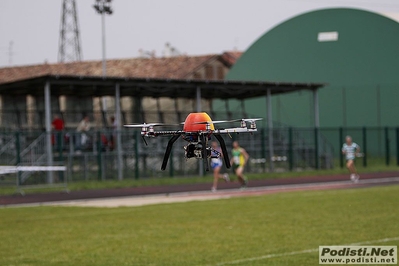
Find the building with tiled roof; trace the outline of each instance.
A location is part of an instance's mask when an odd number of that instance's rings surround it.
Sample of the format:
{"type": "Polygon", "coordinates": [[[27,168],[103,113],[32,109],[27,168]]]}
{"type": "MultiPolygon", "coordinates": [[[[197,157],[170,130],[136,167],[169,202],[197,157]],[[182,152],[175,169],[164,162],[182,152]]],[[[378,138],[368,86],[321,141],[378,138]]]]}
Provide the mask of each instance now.
{"type": "MultiPolygon", "coordinates": [[[[229,70],[241,55],[241,52],[234,51],[221,54],[215,54],[196,56],[181,55],[183,56],[121,59],[106,60],[107,77],[146,78],[195,79],[218,80],[223,79],[229,70]]],[[[50,75],[98,76],[102,76],[102,61],[83,61],[80,62],[32,65],[0,68],[0,84],[8,83],[50,75]]],[[[53,108],[63,114],[67,125],[73,127],[83,114],[101,112],[102,109],[112,113],[114,109],[114,101],[111,99],[107,101],[107,106],[101,107],[101,99],[69,97],[61,97],[52,100],[53,108]]],[[[27,127],[34,127],[35,122],[41,119],[32,119],[28,117],[35,117],[34,113],[40,113],[43,108],[42,98],[31,96],[26,98],[14,99],[2,98],[3,125],[9,119],[16,120],[9,114],[26,114],[19,118],[20,124],[31,124],[27,127]]],[[[141,100],[141,110],[149,114],[147,120],[159,120],[156,114],[162,111],[192,111],[193,103],[187,100],[181,101],[163,98],[163,99],[146,98],[141,100]]],[[[134,99],[122,99],[122,109],[129,113],[134,105],[134,99]]],[[[104,125],[104,121],[96,121],[99,126],[104,125]]],[[[204,102],[205,111],[210,103],[204,102]]]]}
{"type": "MultiPolygon", "coordinates": [[[[226,52],[220,55],[216,54],[197,56],[181,56],[157,58],[143,58],[117,59],[107,60],[107,76],[113,77],[146,78],[160,78],[183,79],[199,78],[200,79],[223,79],[226,71],[233,65],[240,56],[242,52],[226,52]]],[[[84,61],[80,62],[32,65],[0,68],[0,84],[47,75],[71,75],[94,76],[102,76],[102,61],[84,61]]]]}

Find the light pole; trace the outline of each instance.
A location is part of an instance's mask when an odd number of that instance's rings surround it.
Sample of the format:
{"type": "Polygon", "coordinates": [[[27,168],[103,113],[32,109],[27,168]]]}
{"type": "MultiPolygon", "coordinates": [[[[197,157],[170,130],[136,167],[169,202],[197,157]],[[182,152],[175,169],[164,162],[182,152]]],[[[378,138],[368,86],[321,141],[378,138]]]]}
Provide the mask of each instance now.
{"type": "MultiPolygon", "coordinates": [[[[101,15],[102,25],[102,77],[106,77],[107,72],[106,63],[106,50],[105,45],[106,47],[105,30],[105,16],[106,14],[110,15],[114,12],[113,11],[111,7],[111,1],[113,0],[96,0],[95,4],[93,6],[96,11],[101,15]]],[[[107,101],[106,97],[102,97],[102,103],[103,109],[105,112],[107,105],[107,101]]]]}
{"type": "Polygon", "coordinates": [[[111,7],[111,1],[113,0],[96,0],[95,4],[93,6],[96,11],[101,15],[102,23],[102,74],[104,78],[106,75],[106,51],[105,47],[106,43],[105,34],[105,16],[106,14],[110,15],[114,12],[113,11],[111,7]]]}

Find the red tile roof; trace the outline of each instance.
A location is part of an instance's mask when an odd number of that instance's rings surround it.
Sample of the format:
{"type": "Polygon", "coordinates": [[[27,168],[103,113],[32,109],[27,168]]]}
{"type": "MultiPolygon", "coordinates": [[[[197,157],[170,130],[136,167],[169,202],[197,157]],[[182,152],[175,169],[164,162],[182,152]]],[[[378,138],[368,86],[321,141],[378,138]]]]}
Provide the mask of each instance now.
{"type": "MultiPolygon", "coordinates": [[[[114,77],[137,77],[182,79],[186,78],[201,66],[215,59],[219,60],[228,67],[232,66],[241,54],[238,52],[226,52],[221,55],[216,54],[199,56],[180,56],[164,58],[143,58],[123,59],[107,60],[107,76],[114,77]]],[[[13,67],[0,68],[0,84],[5,83],[48,75],[70,75],[93,76],[102,76],[102,61],[84,61],[82,62],[47,64],[13,67]]]]}
{"type": "Polygon", "coordinates": [[[229,52],[225,52],[221,55],[221,59],[227,63],[228,67],[230,67],[235,64],[237,60],[241,57],[242,53],[243,52],[235,51],[227,51],[229,52]]]}

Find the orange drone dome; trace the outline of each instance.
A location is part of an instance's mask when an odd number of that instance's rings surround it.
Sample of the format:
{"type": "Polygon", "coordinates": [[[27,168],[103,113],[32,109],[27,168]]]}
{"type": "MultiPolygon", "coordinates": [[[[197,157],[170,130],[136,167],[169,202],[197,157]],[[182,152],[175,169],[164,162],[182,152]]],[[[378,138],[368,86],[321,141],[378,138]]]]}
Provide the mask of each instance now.
{"type": "MultiPolygon", "coordinates": [[[[206,124],[197,124],[195,123],[204,122],[212,122],[211,118],[210,117],[207,113],[203,112],[199,113],[190,113],[187,117],[184,123],[183,131],[188,132],[206,131],[206,124]]],[[[215,129],[213,124],[210,124],[210,129],[213,130],[215,129]]]]}

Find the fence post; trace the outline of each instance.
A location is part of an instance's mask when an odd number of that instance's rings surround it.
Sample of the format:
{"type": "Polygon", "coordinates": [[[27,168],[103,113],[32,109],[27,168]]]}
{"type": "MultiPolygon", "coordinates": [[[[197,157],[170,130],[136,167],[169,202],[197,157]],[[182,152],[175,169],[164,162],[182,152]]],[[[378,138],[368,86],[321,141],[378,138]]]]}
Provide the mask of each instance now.
{"type": "MultiPolygon", "coordinates": [[[[16,151],[16,166],[18,166],[21,162],[20,151],[21,153],[20,138],[20,132],[16,132],[15,135],[16,141],[15,139],[16,151]]],[[[18,170],[17,177],[17,184],[20,184],[21,180],[21,174],[18,170]]]]}
{"type": "Polygon", "coordinates": [[[363,142],[363,154],[364,152],[363,161],[363,166],[366,167],[367,167],[367,136],[366,127],[364,127],[362,128],[363,142]]]}
{"type": "MultiPolygon", "coordinates": [[[[337,147],[341,147],[344,141],[343,130],[343,129],[341,126],[339,129],[339,146],[337,147]]],[[[339,149],[339,153],[340,167],[343,168],[344,166],[344,161],[343,154],[341,150],[341,148],[339,149]]]]}
{"type": "Polygon", "coordinates": [[[136,130],[134,133],[135,143],[135,147],[134,145],[135,151],[134,149],[135,155],[135,179],[139,179],[139,147],[138,149],[139,141],[138,133],[136,130]]]}
{"type": "Polygon", "coordinates": [[[399,167],[399,127],[397,128],[396,129],[396,154],[397,164],[399,167]]]}
{"type": "Polygon", "coordinates": [[[62,161],[63,159],[63,141],[62,137],[64,133],[62,132],[64,131],[55,131],[56,137],[56,141],[58,145],[59,161],[62,161]]]}
{"type": "MultiPolygon", "coordinates": [[[[56,141],[58,145],[59,161],[60,164],[63,160],[63,139],[62,137],[64,133],[63,131],[55,131],[57,141],[56,139],[56,141]]],[[[64,172],[62,171],[60,171],[59,174],[60,181],[64,181],[64,172]]]]}
{"type": "Polygon", "coordinates": [[[173,160],[174,162],[173,157],[174,157],[173,154],[173,148],[170,154],[169,165],[169,176],[172,177],[174,176],[174,164],[173,160]]]}
{"type": "Polygon", "coordinates": [[[98,180],[101,180],[103,175],[102,170],[102,156],[101,151],[102,153],[101,140],[101,132],[99,131],[97,131],[97,154],[98,172],[98,180]]]}
{"type": "Polygon", "coordinates": [[[16,142],[15,140],[16,144],[16,163],[17,165],[21,163],[20,150],[20,132],[16,132],[15,134],[16,142]]]}
{"type": "Polygon", "coordinates": [[[288,156],[289,166],[289,170],[292,171],[293,169],[293,128],[291,127],[289,127],[289,133],[288,131],[289,135],[288,133],[289,141],[289,147],[288,156]]]}
{"type": "Polygon", "coordinates": [[[263,164],[263,172],[266,172],[266,160],[267,157],[265,145],[266,145],[265,138],[266,138],[265,133],[265,128],[262,128],[261,131],[261,147],[262,157],[263,159],[264,157],[265,161],[263,164]]]}
{"type": "Polygon", "coordinates": [[[389,138],[389,128],[387,127],[385,127],[385,142],[386,158],[386,165],[389,166],[390,164],[390,148],[389,141],[390,143],[389,138]]]}
{"type": "Polygon", "coordinates": [[[319,130],[316,126],[314,129],[314,134],[315,140],[314,138],[315,144],[315,168],[318,169],[320,168],[319,163],[319,130]]]}

